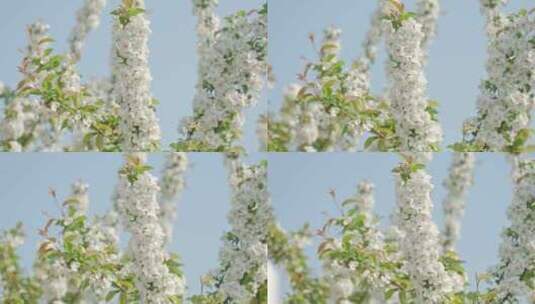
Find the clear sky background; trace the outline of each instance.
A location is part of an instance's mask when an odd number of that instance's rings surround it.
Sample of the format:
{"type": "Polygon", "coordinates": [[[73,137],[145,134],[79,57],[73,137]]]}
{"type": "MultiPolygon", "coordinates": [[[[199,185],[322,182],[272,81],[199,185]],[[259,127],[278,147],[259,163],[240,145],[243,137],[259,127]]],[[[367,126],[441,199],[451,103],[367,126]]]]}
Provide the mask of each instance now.
{"type": "MultiPolygon", "coordinates": [[[[8,153],[0,153],[0,230],[13,227],[18,221],[23,222],[27,233],[27,240],[20,250],[23,266],[30,271],[37,248],[37,243],[40,238],[37,231],[44,226],[47,220],[44,214],[58,215],[58,206],[48,193],[50,188],[55,189],[60,201],[70,194],[70,185],[77,180],[81,180],[89,184],[90,208],[89,215],[104,214],[111,206],[111,196],[117,180],[117,171],[122,165],[122,155],[114,153],[28,153],[24,154],[8,153]]],[[[187,186],[178,204],[178,216],[174,229],[174,236],[169,250],[181,254],[190,294],[200,294],[199,277],[218,266],[218,252],[221,244],[220,239],[228,228],[226,215],[230,207],[230,191],[227,179],[227,172],[223,164],[223,156],[219,154],[203,153],[188,154],[191,165],[186,175],[187,186]]],[[[149,162],[154,168],[153,173],[159,177],[165,158],[163,153],[150,154],[149,162]]],[[[248,161],[255,162],[261,159],[262,155],[258,154],[249,156],[248,161]]],[[[124,233],[121,237],[124,244],[128,238],[124,233]]]]}
{"type": "MultiPolygon", "coordinates": [[[[151,70],[153,78],[152,89],[154,96],[161,101],[157,111],[162,131],[162,147],[168,148],[169,144],[178,139],[178,125],[180,120],[192,113],[192,102],[197,76],[196,33],[195,29],[196,19],[193,15],[191,0],[169,1],[146,1],[151,23],[152,34],[149,41],[151,70]]],[[[22,57],[21,51],[27,44],[25,32],[26,25],[39,20],[51,25],[50,32],[56,41],[54,48],[62,52],[68,49],[67,39],[71,30],[75,23],[75,11],[82,6],[83,1],[61,0],[48,1],[36,0],[19,0],[15,1],[3,1],[0,13],[0,39],[2,46],[0,52],[0,80],[13,88],[20,79],[17,69],[22,57]]],[[[109,75],[110,69],[111,29],[112,21],[110,13],[118,6],[121,0],[109,0],[103,14],[100,27],[89,36],[81,63],[79,65],[82,76],[86,80],[98,77],[105,77],[109,75]]],[[[256,107],[247,111],[244,139],[243,143],[249,151],[257,151],[259,145],[255,133],[258,115],[266,111],[266,103],[264,97],[256,107]]],[[[241,0],[239,1],[222,1],[217,11],[221,17],[242,9],[251,9],[259,7],[263,0],[241,0]]]]}
{"type": "MultiPolygon", "coordinates": [[[[440,119],[444,132],[444,147],[461,139],[461,130],[463,121],[475,114],[475,104],[478,93],[478,85],[485,75],[484,66],[486,58],[486,40],[484,30],[484,20],[479,11],[479,0],[455,0],[453,1],[441,1],[442,13],[438,23],[438,33],[431,45],[428,65],[426,70],[429,83],[427,96],[440,102],[440,119]]],[[[279,111],[282,101],[282,91],[288,85],[296,82],[296,75],[302,72],[304,64],[303,57],[315,61],[317,56],[308,39],[308,33],[315,33],[317,44],[320,43],[323,31],[327,27],[333,25],[342,29],[341,41],[342,45],[341,57],[349,64],[361,55],[361,45],[368,29],[371,17],[377,5],[377,1],[359,0],[294,0],[290,1],[274,0],[269,2],[269,56],[277,81],[274,89],[270,91],[268,98],[270,111],[279,111]]],[[[372,92],[379,93],[384,91],[385,83],[384,71],[385,53],[382,46],[377,61],[372,70],[372,92]]],[[[533,7],[533,0],[511,0],[507,10],[516,10],[523,7],[533,7]]],[[[403,0],[409,10],[414,9],[415,0],[403,0]]]]}
{"type": "MultiPolygon", "coordinates": [[[[368,153],[351,154],[345,153],[314,154],[296,153],[293,154],[272,154],[268,157],[270,166],[269,181],[274,209],[282,227],[288,231],[299,229],[306,222],[310,223],[313,231],[322,227],[326,219],[326,213],[333,217],[339,214],[329,194],[329,189],[335,189],[339,202],[355,193],[357,182],[367,180],[375,184],[376,212],[381,219],[381,225],[385,228],[390,222],[390,215],[395,205],[394,178],[391,171],[401,158],[394,154],[368,153]]],[[[498,261],[498,247],[501,240],[500,233],[507,226],[506,209],[511,202],[512,192],[510,177],[510,165],[502,154],[478,153],[475,171],[475,185],[469,190],[465,216],[462,223],[461,237],[457,248],[472,284],[476,273],[483,272],[498,261]]],[[[434,203],[433,218],[440,229],[443,224],[442,201],[447,193],[441,183],[447,176],[452,153],[445,153],[436,154],[427,171],[432,175],[432,181],[435,186],[432,195],[434,203]]],[[[320,273],[320,265],[315,254],[319,242],[316,238],[306,251],[316,274],[320,273]]],[[[289,289],[282,278],[283,293],[289,289]]]]}

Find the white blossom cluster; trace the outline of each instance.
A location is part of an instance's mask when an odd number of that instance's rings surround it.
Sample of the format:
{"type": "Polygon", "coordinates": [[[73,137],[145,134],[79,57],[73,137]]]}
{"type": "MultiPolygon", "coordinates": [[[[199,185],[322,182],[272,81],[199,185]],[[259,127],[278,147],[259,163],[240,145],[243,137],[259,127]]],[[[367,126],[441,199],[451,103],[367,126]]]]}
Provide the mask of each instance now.
{"type": "Polygon", "coordinates": [[[459,238],[461,227],[461,221],[464,214],[466,194],[469,188],[473,183],[473,171],[475,163],[475,154],[467,152],[453,153],[452,165],[450,165],[448,178],[443,182],[444,186],[447,190],[447,196],[443,202],[444,220],[444,230],[442,234],[444,251],[455,251],[455,245],[459,238]]]}
{"type": "Polygon", "coordinates": [[[372,224],[374,216],[373,213],[373,209],[375,204],[375,200],[373,195],[373,191],[375,186],[371,183],[365,181],[358,184],[358,191],[356,197],[356,202],[355,202],[360,213],[365,215],[368,224],[372,224]]]}
{"type": "Polygon", "coordinates": [[[165,237],[165,244],[169,243],[172,239],[173,227],[176,217],[177,208],[176,205],[177,204],[176,199],[181,193],[185,186],[184,175],[188,167],[188,159],[186,153],[178,152],[167,154],[165,165],[161,175],[160,186],[161,191],[160,194],[161,199],[160,206],[160,216],[161,225],[164,231],[165,237]]]}
{"type": "Polygon", "coordinates": [[[22,229],[22,225],[18,225],[16,228],[8,231],[4,231],[0,236],[0,243],[4,246],[9,247],[14,249],[18,248],[24,244],[25,239],[25,235],[22,229]]]}
{"type": "MultiPolygon", "coordinates": [[[[63,298],[70,292],[77,292],[76,287],[71,285],[72,279],[76,277],[79,266],[78,262],[74,261],[67,261],[61,254],[53,258],[46,257],[38,260],[34,268],[36,279],[42,287],[44,293],[43,297],[47,303],[61,304],[66,303],[63,298]]],[[[64,201],[65,212],[63,216],[61,225],[65,227],[72,224],[76,220],[85,215],[88,209],[89,202],[88,191],[88,185],[81,182],[77,182],[72,185],[72,194],[64,201]]],[[[85,239],[80,230],[63,230],[62,240],[68,239],[71,244],[78,245],[82,245],[85,239]]],[[[51,251],[56,251],[61,252],[61,243],[57,242],[53,239],[46,239],[41,242],[40,249],[45,253],[51,251]]]]}
{"type": "Polygon", "coordinates": [[[33,23],[28,28],[29,45],[26,49],[24,59],[19,67],[22,77],[9,101],[6,98],[6,105],[0,129],[3,150],[12,151],[57,151],[73,149],[84,150],[80,144],[88,133],[90,124],[95,121],[88,118],[91,111],[89,106],[100,107],[96,104],[90,105],[96,100],[91,96],[87,96],[87,92],[76,69],[76,63],[80,58],[80,51],[89,31],[97,27],[100,13],[106,0],[87,0],[83,8],[79,10],[77,22],[71,33],[71,51],[66,54],[54,54],[51,44],[54,40],[48,34],[49,26],[40,22],[33,23]],[[66,128],[74,133],[74,143],[71,148],[63,145],[66,128]]]}
{"type": "Polygon", "coordinates": [[[146,154],[128,154],[126,158],[126,163],[119,177],[117,203],[120,211],[121,221],[131,235],[129,247],[133,259],[132,266],[136,280],[136,285],[140,292],[142,303],[155,303],[160,304],[169,303],[169,298],[184,293],[185,285],[183,278],[176,276],[170,272],[165,263],[169,257],[164,248],[165,235],[159,220],[159,211],[158,196],[159,188],[156,178],[148,172],[137,174],[135,169],[145,165],[146,154]]]}
{"type": "MultiPolygon", "coordinates": [[[[119,214],[114,210],[112,210],[103,216],[98,216],[94,218],[89,229],[88,234],[90,237],[88,240],[88,250],[96,252],[103,252],[104,254],[100,255],[101,263],[106,264],[118,264],[120,257],[118,253],[119,235],[118,227],[119,221],[119,214]]],[[[88,281],[91,287],[88,291],[87,297],[93,302],[104,299],[111,290],[112,290],[115,273],[97,272],[90,272],[88,275],[88,281]]]]}
{"type": "Polygon", "coordinates": [[[400,175],[396,175],[396,190],[397,208],[394,218],[394,223],[401,233],[400,250],[406,262],[405,266],[415,290],[418,301],[422,303],[443,303],[446,295],[462,290],[464,283],[464,277],[446,271],[444,266],[439,260],[441,253],[438,229],[432,219],[432,213],[433,203],[431,197],[432,185],[430,176],[423,169],[412,172],[409,179],[403,180],[400,175]]]}
{"type": "Polygon", "coordinates": [[[267,283],[267,257],[268,253],[267,242],[267,226],[273,221],[273,217],[270,202],[270,198],[267,187],[267,167],[263,164],[251,166],[240,164],[238,160],[228,159],[228,166],[231,174],[229,178],[232,192],[231,209],[228,215],[228,219],[231,229],[223,238],[223,244],[219,256],[222,269],[219,270],[222,279],[218,292],[223,295],[224,299],[230,303],[248,303],[253,300],[260,288],[267,283]]]}
{"type": "Polygon", "coordinates": [[[502,234],[502,242],[499,249],[500,263],[493,271],[497,279],[497,302],[506,302],[515,299],[529,298],[534,294],[535,272],[535,160],[523,160],[515,159],[513,167],[514,193],[512,202],[508,209],[508,218],[511,224],[502,234]]]}
{"type": "MultiPolygon", "coordinates": [[[[64,261],[60,259],[54,259],[53,261],[45,262],[38,262],[34,267],[34,274],[43,291],[43,295],[42,296],[46,303],[63,304],[63,297],[68,293],[68,269],[64,261]]],[[[45,245],[48,250],[55,250],[59,249],[52,243],[48,242],[46,243],[41,243],[39,248],[44,248],[45,245]]]]}
{"type": "Polygon", "coordinates": [[[100,20],[100,15],[107,2],[106,0],[86,0],[83,7],[77,11],[77,22],[71,33],[69,40],[70,44],[70,56],[72,60],[77,61],[80,59],[85,40],[89,32],[99,26],[100,20]]]}
{"type": "MultiPolygon", "coordinates": [[[[91,151],[98,150],[97,139],[87,137],[86,135],[92,133],[91,125],[111,115],[118,117],[120,107],[115,101],[113,91],[113,82],[108,78],[95,78],[84,84],[84,87],[88,95],[81,101],[84,106],[101,104],[98,108],[92,115],[88,115],[80,119],[75,120],[73,124],[73,130],[72,143],[65,149],[68,151],[78,152],[83,151],[91,151]]],[[[109,138],[102,137],[103,144],[114,144],[110,141],[114,141],[113,136],[109,138]]]]}
{"type": "MultiPolygon", "coordinates": [[[[199,41],[197,49],[199,53],[199,57],[202,58],[207,55],[209,51],[208,47],[214,43],[215,43],[215,36],[220,27],[220,21],[218,16],[214,12],[214,10],[217,6],[219,2],[218,0],[192,0],[193,6],[193,14],[198,17],[197,24],[197,32],[199,41]]],[[[202,63],[199,59],[199,68],[206,67],[202,63]]]]}
{"type": "Polygon", "coordinates": [[[524,11],[506,16],[500,13],[498,5],[489,7],[488,0],[482,0],[482,11],[487,17],[487,33],[489,40],[487,49],[488,55],[486,66],[487,78],[483,80],[480,86],[480,94],[477,101],[478,117],[467,120],[464,126],[465,141],[473,141],[480,150],[501,151],[521,148],[514,146],[525,142],[526,131],[531,127],[532,114],[535,104],[535,77],[533,73],[535,66],[535,46],[533,42],[535,38],[535,12],[531,11],[524,11]]]}
{"type": "MultiPolygon", "coordinates": [[[[384,291],[390,279],[380,270],[373,266],[359,264],[366,264],[362,260],[356,259],[349,262],[339,260],[335,258],[327,258],[323,260],[323,268],[326,273],[325,277],[330,287],[330,298],[329,303],[333,303],[348,304],[352,303],[350,297],[356,292],[369,292],[371,299],[384,302],[384,291]]],[[[386,255],[380,253],[384,251],[384,236],[377,226],[377,220],[373,210],[375,202],[373,194],[374,185],[366,181],[358,184],[357,193],[352,197],[346,201],[356,213],[352,214],[346,213],[343,218],[343,224],[348,225],[362,217],[364,218],[363,228],[356,231],[344,231],[342,237],[345,241],[349,240],[351,247],[358,251],[369,253],[373,252],[377,254],[377,259],[387,259],[386,255]]],[[[342,245],[340,240],[336,239],[331,245],[336,249],[340,249],[342,245]]]]}
{"type": "Polygon", "coordinates": [[[50,45],[53,40],[48,34],[49,26],[36,21],[28,27],[29,44],[26,50],[24,58],[19,68],[23,79],[18,83],[17,88],[13,93],[14,97],[7,102],[0,130],[4,150],[11,151],[62,151],[61,143],[66,125],[78,130],[80,125],[87,129],[89,122],[81,113],[72,114],[71,110],[77,105],[67,105],[59,97],[51,98],[51,94],[46,90],[54,85],[59,85],[62,91],[61,97],[67,99],[71,102],[76,99],[82,106],[93,100],[84,96],[80,77],[76,70],[74,62],[63,60],[61,55],[52,55],[50,45]],[[29,93],[33,91],[41,95],[29,93]]]}
{"type": "Polygon", "coordinates": [[[381,3],[374,12],[371,18],[371,23],[364,40],[362,44],[363,50],[364,48],[364,53],[361,59],[365,66],[369,66],[374,63],[377,55],[378,49],[378,44],[380,43],[383,36],[383,7],[381,3]]]}
{"type": "MultiPolygon", "coordinates": [[[[7,151],[19,152],[26,148],[20,144],[19,139],[24,136],[37,137],[38,135],[30,131],[32,127],[36,122],[39,113],[40,104],[38,100],[27,98],[21,98],[17,97],[8,103],[4,109],[4,116],[1,122],[1,134],[4,147],[7,151]]],[[[37,88],[45,76],[45,72],[37,73],[33,68],[31,61],[35,58],[46,59],[45,50],[49,47],[50,43],[47,39],[48,37],[49,25],[40,22],[36,22],[28,26],[27,31],[29,41],[25,51],[25,57],[20,69],[24,77],[28,79],[27,86],[37,88]]]]}
{"type": "Polygon", "coordinates": [[[422,41],[422,47],[425,48],[428,42],[434,37],[436,30],[437,20],[440,14],[440,5],[439,0],[417,0],[417,14],[419,22],[422,24],[422,31],[424,34],[422,41]]]}
{"type": "MultiPolygon", "coordinates": [[[[338,107],[327,107],[320,98],[303,101],[303,95],[309,95],[320,96],[326,85],[331,86],[330,90],[336,91],[344,87],[345,97],[351,100],[356,100],[368,94],[370,82],[368,71],[369,65],[372,59],[366,56],[374,57],[374,54],[368,54],[362,58],[358,59],[347,72],[343,84],[338,80],[339,75],[331,75],[325,72],[339,64],[339,53],[341,48],[340,38],[341,30],[334,27],[329,27],[325,29],[320,51],[320,60],[314,69],[318,71],[316,79],[304,84],[293,84],[287,87],[284,93],[284,102],[280,118],[283,123],[288,126],[289,137],[292,139],[290,143],[291,149],[309,152],[314,152],[318,149],[314,145],[318,140],[325,144],[321,151],[347,150],[352,151],[356,150],[360,139],[371,127],[369,123],[357,117],[342,117],[347,113],[340,113],[345,110],[338,107]],[[345,125],[344,132],[339,125],[345,125]]],[[[377,42],[379,33],[372,31],[367,52],[374,52],[374,46],[377,42]]]]}
{"type": "Polygon", "coordinates": [[[267,13],[259,11],[255,13],[240,12],[226,18],[222,25],[213,11],[218,1],[194,0],[194,12],[198,17],[197,33],[199,37],[198,52],[199,56],[198,71],[199,77],[193,102],[194,116],[183,119],[180,129],[186,140],[194,141],[202,143],[212,150],[225,149],[233,145],[241,136],[241,129],[244,123],[244,109],[253,106],[257,103],[265,82],[267,71],[266,53],[267,43],[267,13]]]}
{"type": "MultiPolygon", "coordinates": [[[[113,74],[115,78],[114,87],[115,100],[120,106],[119,112],[121,120],[120,128],[122,136],[122,151],[153,151],[159,149],[160,135],[160,129],[155,112],[154,103],[150,89],[152,77],[150,73],[148,40],[150,32],[149,21],[144,12],[130,17],[124,26],[121,22],[120,18],[116,18],[113,27],[112,65],[113,74]]],[[[136,0],[136,8],[145,9],[143,0],[136,0]]]]}
{"type": "Polygon", "coordinates": [[[292,85],[286,90],[279,120],[269,120],[268,146],[275,150],[297,150],[309,152],[342,150],[353,151],[357,149],[361,139],[368,134],[364,147],[365,150],[436,151],[442,140],[442,131],[436,117],[436,102],[428,100],[425,92],[427,84],[424,73],[427,44],[434,36],[440,8],[437,0],[417,0],[417,12],[413,14],[405,11],[400,0],[382,0],[373,14],[370,27],[362,44],[364,51],[363,55],[355,60],[347,71],[329,72],[332,66],[340,67],[343,62],[338,59],[340,30],[331,27],[325,30],[325,37],[320,49],[321,62],[317,63],[308,63],[300,79],[305,80],[311,71],[317,72],[317,79],[307,82],[302,85],[292,85]],[[383,41],[384,37],[390,61],[387,65],[387,72],[390,83],[386,97],[374,96],[369,92],[370,82],[369,71],[376,58],[378,44],[383,41]],[[328,96],[330,91],[334,92],[333,96],[328,96]]]}
{"type": "Polygon", "coordinates": [[[426,94],[427,82],[424,71],[425,51],[421,43],[425,37],[422,24],[414,18],[409,18],[401,23],[400,27],[396,29],[390,20],[384,20],[385,39],[387,52],[390,59],[386,66],[386,72],[389,85],[387,94],[387,98],[391,105],[391,110],[396,122],[396,132],[401,142],[400,150],[418,152],[433,151],[442,142],[442,129],[427,110],[428,106],[428,99],[426,94]]]}

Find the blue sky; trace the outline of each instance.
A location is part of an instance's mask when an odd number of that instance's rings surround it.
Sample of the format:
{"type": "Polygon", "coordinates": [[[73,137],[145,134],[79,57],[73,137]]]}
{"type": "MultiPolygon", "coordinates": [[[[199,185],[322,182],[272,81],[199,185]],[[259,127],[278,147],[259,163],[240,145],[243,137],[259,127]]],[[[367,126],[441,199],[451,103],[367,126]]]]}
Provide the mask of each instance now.
{"type": "MultiPolygon", "coordinates": [[[[122,155],[114,153],[28,153],[24,154],[8,153],[0,153],[0,166],[2,170],[0,177],[0,230],[12,227],[19,221],[23,222],[27,233],[27,241],[20,250],[23,265],[26,269],[30,269],[37,249],[38,229],[43,227],[47,219],[44,214],[58,215],[58,206],[48,194],[50,188],[56,190],[59,200],[70,194],[70,185],[77,180],[81,180],[89,184],[90,214],[103,214],[110,208],[112,192],[116,184],[117,171],[122,164],[122,155]]],[[[190,167],[186,175],[187,186],[178,204],[178,216],[174,229],[174,237],[169,249],[181,255],[190,291],[195,294],[200,292],[199,277],[218,266],[218,251],[221,243],[220,238],[229,227],[225,218],[230,206],[230,192],[222,155],[209,153],[189,153],[190,167]]],[[[153,166],[155,175],[159,175],[164,161],[164,154],[156,153],[149,156],[149,163],[153,166]]],[[[252,162],[259,161],[262,156],[258,154],[247,158],[252,162]]],[[[123,244],[129,235],[122,235],[123,244]]]]}
{"type": "MultiPolygon", "coordinates": [[[[428,64],[426,71],[429,83],[428,90],[429,97],[440,102],[440,120],[444,133],[444,147],[461,139],[461,128],[464,120],[475,114],[475,104],[480,81],[485,74],[484,69],[486,54],[486,40],[484,30],[484,20],[479,11],[479,1],[456,0],[458,1],[441,1],[442,13],[438,23],[438,33],[431,45],[428,64]]],[[[370,19],[378,1],[330,0],[275,0],[269,2],[269,56],[277,81],[275,88],[268,93],[269,111],[278,111],[281,105],[283,88],[296,81],[296,75],[301,72],[304,64],[303,57],[314,61],[317,57],[308,39],[308,33],[314,33],[319,42],[324,28],[333,25],[342,29],[342,57],[348,64],[361,54],[361,44],[369,27],[370,19]]],[[[382,47],[377,60],[372,70],[372,91],[376,93],[382,92],[385,86],[384,69],[383,63],[386,57],[382,47]]],[[[524,7],[533,7],[533,0],[511,0],[507,10],[514,10],[524,7]]],[[[408,10],[413,9],[415,0],[405,0],[408,10]]]]}
{"type": "MultiPolygon", "coordinates": [[[[178,139],[178,126],[180,119],[191,114],[191,106],[197,74],[196,37],[195,29],[196,19],[193,15],[191,1],[183,0],[179,1],[146,1],[152,30],[149,45],[151,50],[150,61],[153,80],[152,87],[154,96],[162,103],[157,107],[163,136],[162,147],[167,148],[170,143],[178,139]]],[[[58,0],[54,1],[19,0],[17,1],[4,1],[0,16],[0,39],[2,46],[0,53],[0,81],[13,87],[20,78],[17,69],[21,59],[20,49],[26,46],[25,26],[39,19],[51,25],[51,33],[57,42],[53,46],[60,51],[67,51],[67,40],[71,29],[75,23],[75,13],[83,1],[58,0]]],[[[84,54],[79,67],[85,80],[109,75],[111,28],[112,21],[110,12],[118,6],[120,0],[108,0],[100,27],[89,36],[84,54]]],[[[266,103],[263,98],[256,107],[247,111],[247,122],[244,129],[244,144],[249,151],[257,151],[259,145],[255,133],[257,116],[266,111],[266,103]]],[[[217,11],[222,16],[229,14],[241,9],[252,9],[261,6],[262,0],[222,1],[217,11]]]]}
{"type": "MultiPolygon", "coordinates": [[[[313,230],[320,228],[325,223],[326,215],[335,216],[338,212],[329,194],[330,189],[334,189],[340,201],[354,193],[358,182],[366,179],[375,184],[376,212],[381,219],[381,225],[386,226],[389,222],[389,217],[395,205],[394,179],[390,170],[401,160],[396,154],[375,153],[362,153],[356,154],[340,153],[316,154],[294,153],[292,154],[271,154],[268,158],[270,166],[269,181],[275,213],[283,228],[290,231],[298,229],[306,222],[310,223],[313,230]]],[[[475,170],[475,184],[468,192],[466,211],[462,226],[461,238],[457,247],[472,283],[476,273],[485,271],[497,261],[501,230],[507,225],[506,210],[512,198],[512,186],[510,180],[510,167],[503,154],[478,153],[475,170]]],[[[452,153],[436,153],[428,168],[435,186],[432,195],[434,203],[434,219],[438,226],[442,228],[442,201],[446,193],[441,183],[447,176],[452,153]]],[[[306,250],[316,274],[320,272],[320,265],[315,256],[318,242],[316,241],[306,250]]]]}

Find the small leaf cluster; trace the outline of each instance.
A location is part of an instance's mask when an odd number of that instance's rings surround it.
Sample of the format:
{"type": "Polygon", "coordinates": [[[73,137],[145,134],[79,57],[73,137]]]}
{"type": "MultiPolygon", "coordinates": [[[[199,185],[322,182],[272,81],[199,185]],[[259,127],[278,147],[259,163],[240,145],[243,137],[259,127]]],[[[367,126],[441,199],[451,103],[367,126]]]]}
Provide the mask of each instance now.
{"type": "Polygon", "coordinates": [[[123,0],[122,4],[118,9],[114,10],[111,14],[117,17],[119,21],[120,24],[124,27],[125,27],[130,23],[131,19],[132,18],[139,15],[143,13],[145,13],[145,9],[142,8],[137,6],[137,1],[135,0],[123,0]]]}

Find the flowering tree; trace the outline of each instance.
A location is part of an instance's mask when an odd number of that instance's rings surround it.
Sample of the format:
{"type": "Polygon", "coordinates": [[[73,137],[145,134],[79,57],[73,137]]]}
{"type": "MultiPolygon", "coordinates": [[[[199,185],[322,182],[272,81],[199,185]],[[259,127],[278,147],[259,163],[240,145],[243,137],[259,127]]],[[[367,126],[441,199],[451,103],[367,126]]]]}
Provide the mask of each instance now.
{"type": "MultiPolygon", "coordinates": [[[[349,69],[344,69],[344,61],[339,58],[340,44],[339,40],[340,30],[333,28],[326,29],[318,55],[320,61],[307,63],[303,72],[299,77],[302,83],[289,86],[284,95],[284,101],[280,114],[276,116],[272,114],[265,118],[268,124],[267,146],[269,151],[316,151],[355,150],[360,148],[359,141],[365,136],[364,149],[378,151],[417,151],[421,152],[438,150],[441,140],[441,130],[437,120],[437,102],[428,100],[425,94],[426,82],[424,68],[428,43],[434,34],[436,20],[438,16],[438,1],[428,0],[418,1],[418,10],[414,13],[406,11],[402,3],[396,0],[379,1],[379,6],[372,18],[371,27],[363,44],[364,54],[353,62],[349,69]],[[377,44],[384,39],[389,56],[386,71],[389,81],[389,85],[385,97],[373,95],[370,91],[369,69],[375,60],[377,44]]],[[[314,44],[314,36],[310,37],[314,44]]]]}
{"type": "Polygon", "coordinates": [[[113,29],[112,69],[115,80],[114,87],[114,98],[120,105],[119,113],[122,150],[127,151],[151,151],[159,149],[160,131],[155,114],[154,103],[150,90],[150,84],[151,78],[148,60],[149,51],[148,46],[148,39],[150,31],[149,23],[144,14],[145,10],[144,0],[124,0],[122,6],[113,12],[116,17],[113,29]]]}
{"type": "MultiPolygon", "coordinates": [[[[98,26],[100,15],[106,4],[106,0],[85,0],[82,8],[78,11],[76,23],[69,37],[69,50],[64,54],[58,54],[51,48],[53,40],[48,33],[48,25],[37,22],[28,27],[28,45],[19,69],[22,75],[21,81],[13,88],[0,84],[0,99],[4,100],[3,116],[0,121],[0,147],[6,151],[160,151],[161,132],[156,112],[157,100],[152,96],[148,41],[151,31],[144,0],[122,0],[120,4],[112,13],[114,19],[112,31],[111,75],[83,83],[76,67],[77,62],[81,59],[85,41],[90,31],[98,26]]],[[[183,138],[172,146],[172,150],[189,151],[228,151],[237,149],[244,120],[244,109],[255,105],[263,88],[267,72],[267,5],[249,12],[240,11],[226,18],[221,23],[213,11],[218,1],[194,0],[193,4],[199,20],[198,30],[199,44],[199,78],[194,104],[194,115],[184,120],[180,127],[183,138]]]]}
{"type": "Polygon", "coordinates": [[[94,90],[105,87],[94,84],[82,85],[75,65],[80,58],[85,39],[89,31],[98,26],[100,12],[106,2],[100,0],[87,0],[78,14],[77,22],[69,38],[70,48],[68,54],[55,54],[51,46],[53,39],[48,34],[48,26],[39,22],[30,25],[27,31],[29,43],[19,69],[22,75],[22,79],[13,90],[3,85],[0,94],[5,103],[1,134],[3,151],[45,151],[98,149],[103,150],[116,150],[118,145],[118,133],[115,127],[117,120],[113,110],[115,104],[106,99],[99,99],[107,95],[94,90]],[[77,135],[73,143],[62,145],[66,131],[77,135]]]}
{"type": "Polygon", "coordinates": [[[514,153],[524,152],[532,149],[531,145],[527,146],[529,138],[532,134],[531,123],[532,112],[535,106],[535,92],[533,71],[535,67],[533,56],[535,49],[535,10],[524,10],[506,15],[500,11],[501,6],[508,1],[480,0],[481,10],[486,18],[486,29],[488,40],[487,78],[483,80],[480,86],[480,95],[477,102],[477,116],[466,121],[463,130],[463,141],[453,145],[454,150],[465,151],[504,151],[514,153]]]}
{"type": "Polygon", "coordinates": [[[178,151],[220,151],[235,152],[240,149],[237,142],[241,137],[241,130],[244,123],[244,110],[256,104],[263,89],[267,74],[267,3],[257,10],[248,11],[241,11],[225,18],[222,22],[213,12],[219,0],[193,0],[194,12],[198,18],[197,33],[199,38],[198,49],[199,58],[198,69],[198,80],[193,105],[194,115],[183,120],[180,128],[183,138],[173,144],[172,148],[178,151]]]}
{"type": "MultiPolygon", "coordinates": [[[[227,303],[267,303],[267,237],[266,222],[273,221],[267,188],[267,163],[263,162],[256,165],[243,165],[240,160],[229,158],[227,162],[230,172],[229,180],[232,191],[232,206],[228,218],[232,228],[222,237],[223,245],[220,251],[220,266],[203,279],[210,292],[187,297],[185,293],[186,283],[179,256],[175,253],[169,253],[165,247],[171,237],[173,220],[176,212],[176,199],[184,185],[184,173],[187,167],[187,156],[182,153],[168,154],[160,182],[152,174],[144,153],[125,154],[124,164],[120,170],[114,200],[114,205],[106,215],[89,218],[87,212],[89,204],[88,185],[81,182],[73,183],[72,192],[63,202],[60,216],[50,217],[40,233],[42,237],[32,272],[26,272],[20,264],[16,249],[23,243],[24,234],[21,224],[2,233],[0,240],[0,298],[2,303],[227,303]],[[130,236],[126,249],[119,246],[119,237],[123,228],[130,236]]],[[[54,200],[59,199],[52,189],[51,194],[54,200]]]]}
{"type": "MultiPolygon", "coordinates": [[[[269,151],[350,151],[360,149],[375,151],[407,151],[422,152],[439,150],[442,139],[442,132],[438,121],[437,102],[428,98],[425,93],[427,85],[424,71],[429,43],[433,38],[439,13],[439,0],[418,0],[415,12],[408,12],[400,0],[382,0],[372,18],[372,22],[363,44],[364,54],[354,61],[350,68],[344,68],[344,61],[338,57],[341,46],[339,40],[340,30],[332,28],[326,29],[322,43],[318,50],[318,62],[308,62],[299,77],[300,83],[291,85],[286,89],[282,106],[278,115],[272,113],[262,119],[268,123],[268,136],[265,140],[269,151]],[[369,69],[375,60],[376,46],[383,39],[388,59],[386,63],[387,88],[383,95],[372,94],[369,89],[369,69]]],[[[449,146],[456,151],[504,151],[517,153],[533,149],[528,143],[531,132],[531,115],[535,102],[533,88],[534,10],[523,10],[509,14],[502,13],[499,8],[508,1],[481,0],[482,11],[486,18],[489,56],[486,64],[488,76],[481,84],[481,95],[477,101],[478,112],[477,117],[466,121],[463,131],[463,141],[449,146]]]]}
{"type": "Polygon", "coordinates": [[[445,226],[441,234],[431,218],[432,203],[430,193],[433,187],[430,175],[426,173],[425,165],[412,155],[405,155],[402,161],[393,171],[396,182],[396,205],[392,218],[391,226],[384,229],[379,228],[377,218],[373,212],[373,185],[368,182],[361,182],[353,196],[339,202],[334,191],[330,194],[341,211],[341,215],[327,219],[316,235],[321,241],[317,249],[317,255],[322,265],[322,274],[317,277],[312,275],[303,252],[304,242],[313,235],[307,229],[294,233],[286,233],[274,222],[270,229],[270,258],[285,269],[288,275],[291,291],[285,296],[285,303],[505,303],[519,303],[524,300],[532,301],[535,290],[533,283],[533,250],[531,246],[534,229],[531,204],[533,200],[533,160],[516,156],[511,158],[513,169],[514,196],[508,214],[511,225],[504,230],[502,243],[500,247],[500,262],[478,277],[478,289],[474,291],[468,289],[465,271],[460,258],[454,250],[461,222],[466,191],[472,183],[474,155],[469,153],[454,154],[449,175],[444,184],[448,191],[444,204],[445,226]],[[484,281],[488,285],[488,289],[480,289],[479,284],[484,281]]]}
{"type": "Polygon", "coordinates": [[[236,154],[228,154],[226,161],[229,172],[229,179],[232,192],[231,210],[227,217],[232,229],[222,237],[223,244],[219,253],[220,257],[220,263],[219,268],[206,275],[202,280],[211,291],[206,295],[192,297],[193,303],[205,304],[220,303],[267,303],[267,272],[268,234],[266,227],[273,219],[267,182],[267,161],[256,165],[245,165],[236,154]]]}

